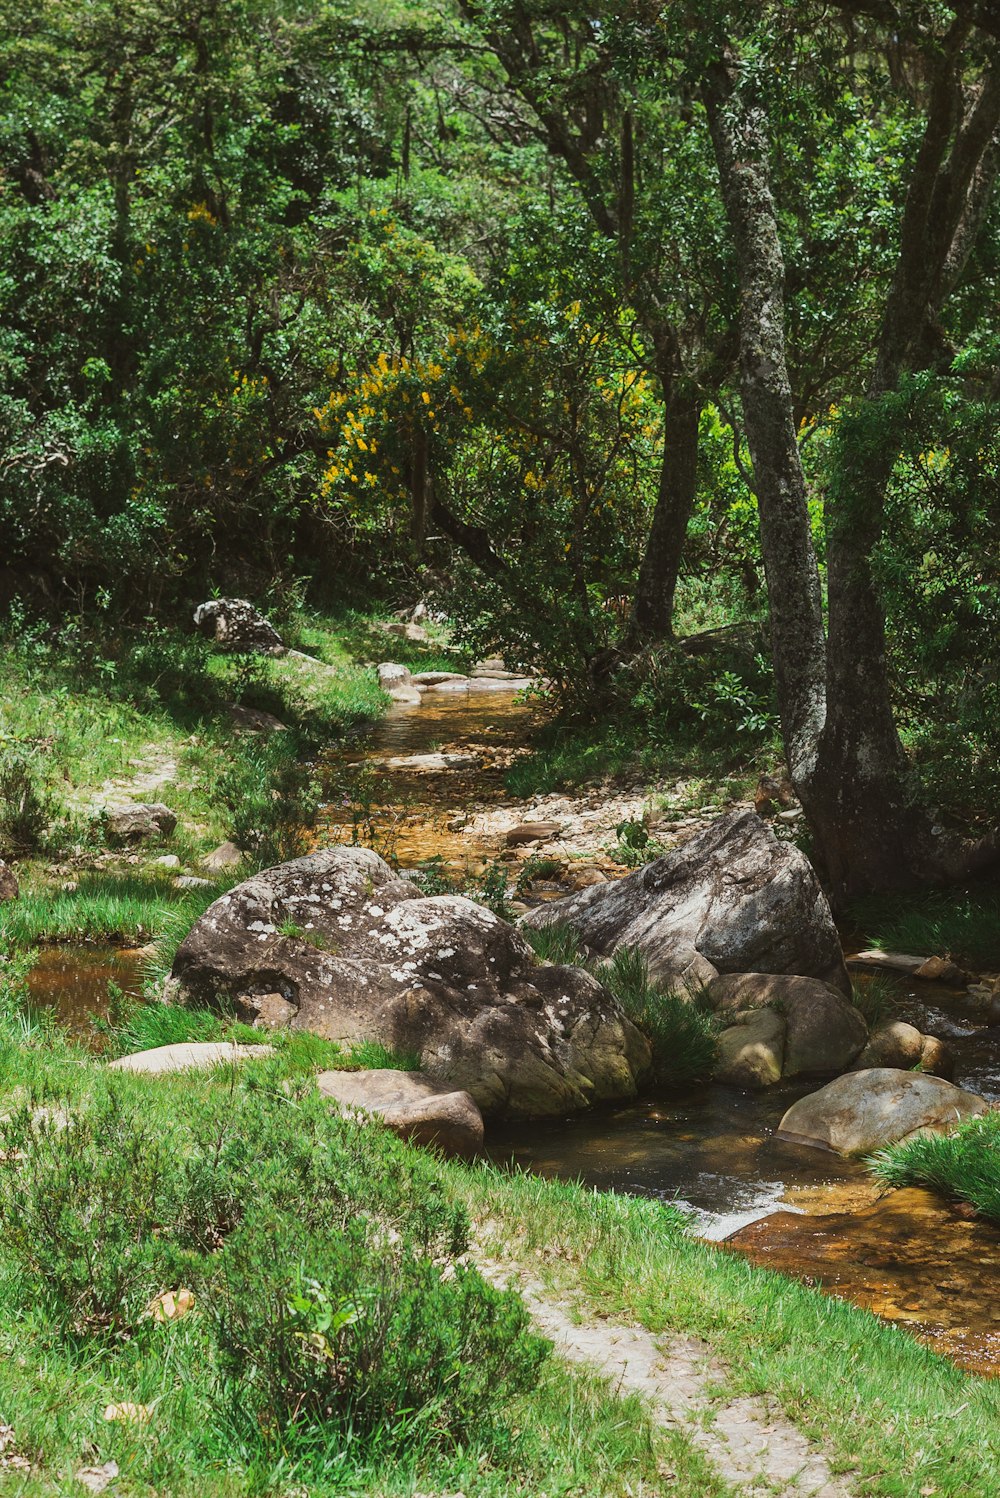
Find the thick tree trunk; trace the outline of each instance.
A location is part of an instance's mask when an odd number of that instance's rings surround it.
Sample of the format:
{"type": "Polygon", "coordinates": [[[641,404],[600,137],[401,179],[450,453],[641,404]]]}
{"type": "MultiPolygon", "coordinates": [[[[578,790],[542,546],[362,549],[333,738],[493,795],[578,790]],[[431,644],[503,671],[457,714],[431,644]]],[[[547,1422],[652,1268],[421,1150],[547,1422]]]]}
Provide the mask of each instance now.
{"type": "Polygon", "coordinates": [[[668,377],[664,382],[664,449],[656,504],[639,573],[627,642],[635,647],[643,642],[669,640],[673,633],[673,608],[683,546],[697,491],[699,425],[702,406],[702,395],[682,379],[668,377]]]}
{"type": "Polygon", "coordinates": [[[780,715],[790,773],[800,793],[807,795],[825,715],[825,648],[820,585],[793,416],[793,402],[786,360],[783,256],[770,186],[765,118],[762,109],[737,93],[733,59],[711,70],[704,93],[724,204],[736,245],[741,297],[739,320],[742,403],[758,501],[762,554],[770,604],[773,656],[780,715]]]}

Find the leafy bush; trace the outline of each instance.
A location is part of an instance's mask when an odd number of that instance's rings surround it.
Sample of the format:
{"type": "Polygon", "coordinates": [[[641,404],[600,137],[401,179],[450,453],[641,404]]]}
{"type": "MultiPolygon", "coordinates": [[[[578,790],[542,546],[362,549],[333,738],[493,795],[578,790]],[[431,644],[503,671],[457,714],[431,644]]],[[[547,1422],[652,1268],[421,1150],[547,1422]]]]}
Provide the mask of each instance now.
{"type": "Polygon", "coordinates": [[[226,1390],[235,1409],[252,1427],[282,1433],[301,1423],[336,1424],[355,1439],[379,1435],[381,1445],[413,1444],[417,1434],[459,1443],[497,1419],[512,1395],[533,1385],[546,1347],[527,1332],[528,1315],[517,1295],[492,1289],[475,1270],[461,1266],[445,1271],[405,1239],[392,1242],[362,1220],[347,1225],[342,1233],[317,1240],[301,1232],[262,1240],[245,1232],[226,1254],[226,1275],[210,1304],[226,1390]]]}
{"type": "Polygon", "coordinates": [[[0,1126],[0,1248],[14,1268],[24,1307],[39,1306],[63,1339],[119,1342],[142,1335],[152,1297],[179,1284],[194,1289],[219,1411],[248,1437],[282,1446],[290,1435],[338,1425],[345,1440],[402,1441],[417,1427],[434,1444],[455,1444],[500,1422],[512,1395],[532,1385],[546,1348],[527,1332],[527,1314],[516,1295],[494,1291],[474,1271],[454,1262],[467,1249],[468,1216],[444,1191],[433,1160],[399,1143],[387,1131],[342,1120],[310,1085],[272,1085],[266,1068],[243,1074],[229,1089],[189,1083],[181,1111],[169,1091],[154,1098],[127,1077],[106,1075],[87,1100],[65,1108],[22,1106],[0,1126]]]}
{"type": "Polygon", "coordinates": [[[43,783],[39,767],[34,757],[25,751],[16,749],[6,753],[0,761],[0,851],[7,854],[25,854],[35,852],[40,848],[53,813],[52,800],[43,783]]]}
{"type": "Polygon", "coordinates": [[[316,823],[319,809],[319,785],[313,780],[310,767],[302,762],[293,735],[282,733],[243,749],[239,757],[232,760],[218,780],[220,798],[229,810],[231,837],[257,868],[268,867],[299,856],[308,850],[310,832],[316,823]]]}

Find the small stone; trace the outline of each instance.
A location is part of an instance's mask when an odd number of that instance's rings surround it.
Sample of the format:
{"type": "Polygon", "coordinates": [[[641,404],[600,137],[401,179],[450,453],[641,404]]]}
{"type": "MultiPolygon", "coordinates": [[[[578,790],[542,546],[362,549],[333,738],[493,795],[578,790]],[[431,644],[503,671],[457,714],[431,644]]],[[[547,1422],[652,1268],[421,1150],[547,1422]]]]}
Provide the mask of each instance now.
{"type": "Polygon", "coordinates": [[[212,881],[197,876],[189,875],[182,875],[175,878],[173,882],[175,887],[181,889],[188,889],[207,888],[212,887],[212,881]]]}
{"type": "Polygon", "coordinates": [[[206,855],[201,861],[202,867],[212,873],[220,873],[238,867],[242,861],[243,855],[242,851],[234,842],[227,840],[206,855]]]}
{"type": "Polygon", "coordinates": [[[153,859],[153,865],[167,869],[175,869],[181,867],[181,860],[176,854],[166,854],[153,859]]]}
{"type": "Polygon", "coordinates": [[[102,1493],[119,1474],[119,1468],[117,1463],[113,1459],[100,1466],[87,1466],[77,1471],[74,1479],[90,1492],[96,1494],[102,1493]]]}
{"type": "Polygon", "coordinates": [[[176,829],[177,817],[164,803],[130,803],[103,808],[102,818],[109,841],[115,843],[136,842],[163,836],[168,836],[176,829]]]}
{"type": "Polygon", "coordinates": [[[924,961],[913,971],[913,976],[923,980],[940,983],[947,986],[961,987],[966,985],[968,977],[951,959],[938,956],[932,956],[924,961]]]}
{"type": "Polygon", "coordinates": [[[556,822],[540,822],[524,822],[510,829],[505,836],[505,843],[508,848],[527,844],[550,841],[558,838],[563,824],[556,822]]]}

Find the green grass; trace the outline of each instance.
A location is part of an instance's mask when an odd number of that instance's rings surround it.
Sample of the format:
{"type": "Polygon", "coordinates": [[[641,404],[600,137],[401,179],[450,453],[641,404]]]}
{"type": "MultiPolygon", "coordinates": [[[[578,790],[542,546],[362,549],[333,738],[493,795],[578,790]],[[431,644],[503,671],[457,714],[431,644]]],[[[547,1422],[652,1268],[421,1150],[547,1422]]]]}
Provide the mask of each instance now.
{"type": "Polygon", "coordinates": [[[948,956],[974,969],[990,970],[1000,968],[1000,889],[985,884],[977,887],[903,896],[872,897],[856,904],[851,911],[851,923],[862,933],[865,945],[922,955],[948,956]]]}
{"type": "Polygon", "coordinates": [[[541,928],[523,927],[523,932],[540,961],[586,967],[610,990],[626,1014],[651,1042],[655,1081],[660,1087],[677,1089],[709,1078],[716,1060],[718,1024],[711,1012],[699,1002],[667,990],[650,980],[647,961],[639,950],[621,946],[608,960],[596,961],[588,955],[570,926],[560,921],[541,928]]]}
{"type": "Polygon", "coordinates": [[[871,1033],[891,1021],[900,1004],[900,989],[898,980],[886,973],[873,973],[859,977],[855,976],[852,981],[852,1002],[861,1014],[871,1033]]]}
{"type": "Polygon", "coordinates": [[[871,1158],[870,1167],[879,1180],[891,1187],[924,1186],[948,1198],[966,1202],[985,1218],[1000,1225],[1000,1113],[990,1113],[965,1123],[952,1135],[922,1137],[886,1148],[871,1158]]]}
{"type": "Polygon", "coordinates": [[[44,942],[98,941],[137,946],[162,939],[169,934],[183,935],[214,899],[231,886],[232,880],[215,882],[208,887],[189,890],[176,888],[169,877],[89,873],[81,874],[76,890],[69,892],[28,881],[17,901],[0,907],[0,943],[23,949],[44,942]]]}
{"type": "Polygon", "coordinates": [[[866,1498],[910,1498],[927,1488],[940,1498],[992,1498],[1000,1452],[1000,1384],[965,1373],[911,1338],[905,1331],[883,1324],[868,1313],[773,1272],[752,1267],[738,1255],[702,1243],[675,1229],[668,1209],[653,1201],[596,1192],[527,1175],[506,1175],[482,1165],[467,1175],[466,1198],[480,1221],[491,1225],[488,1247],[513,1262],[526,1262],[554,1295],[573,1298],[582,1318],[632,1320],[656,1333],[700,1336],[728,1367],[719,1376],[719,1394],[771,1398],[805,1432],[824,1445],[837,1466],[851,1472],[856,1492],[866,1498]]]}
{"type": "Polygon", "coordinates": [[[422,626],[428,635],[428,642],[412,641],[379,628],[379,622],[389,622],[391,615],[381,617],[356,611],[346,611],[332,621],[304,612],[296,621],[292,631],[298,647],[331,665],[338,666],[356,661],[378,662],[391,661],[407,666],[413,671],[467,671],[473,662],[467,654],[450,646],[450,633],[447,626],[432,620],[424,620],[422,626]]]}

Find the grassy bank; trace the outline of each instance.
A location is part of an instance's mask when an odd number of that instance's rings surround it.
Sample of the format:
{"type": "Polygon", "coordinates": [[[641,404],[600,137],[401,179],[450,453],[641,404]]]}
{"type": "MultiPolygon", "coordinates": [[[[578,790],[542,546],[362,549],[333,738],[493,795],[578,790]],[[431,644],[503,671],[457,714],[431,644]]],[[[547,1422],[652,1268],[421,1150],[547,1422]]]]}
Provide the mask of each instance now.
{"type": "Polygon", "coordinates": [[[1000,971],[1000,890],[995,883],[985,883],[967,888],[927,892],[906,896],[872,897],[855,905],[851,912],[852,923],[863,936],[865,943],[884,949],[930,955],[947,955],[973,970],[1000,971]]]}
{"type": "MultiPolygon", "coordinates": [[[[359,1063],[308,1035],[280,1039],[274,1058],[212,1073],[150,1078],[110,1073],[51,1023],[26,1020],[14,965],[6,963],[0,1023],[0,1407],[25,1470],[4,1473],[0,1485],[31,1496],[71,1493],[79,1470],[112,1461],[121,1469],[115,1492],[228,1495],[465,1493],[468,1498],[575,1494],[720,1495],[729,1491],[680,1427],[659,1431],[637,1399],[620,1399],[604,1380],[564,1368],[533,1337],[516,1296],[497,1293],[467,1266],[484,1256],[523,1272],[587,1321],[625,1319],[663,1335],[698,1335],[717,1362],[717,1396],[765,1395],[821,1443],[862,1495],[987,1495],[996,1459],[1000,1388],[962,1372],[874,1317],[693,1239],[673,1208],[475,1165],[441,1163],[373,1127],[360,1128],[335,1116],[312,1089],[315,1067],[359,1063]],[[145,1312],[161,1294],[185,1288],[195,1297],[189,1314],[159,1322],[145,1312]]],[[[217,1019],[159,1007],[118,1016],[112,1051],[190,1036],[260,1038],[217,1019]]]]}

